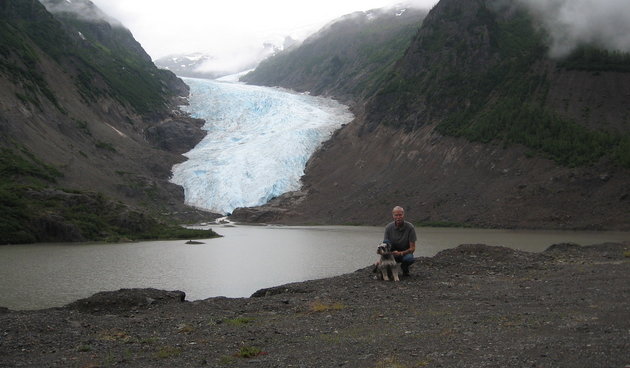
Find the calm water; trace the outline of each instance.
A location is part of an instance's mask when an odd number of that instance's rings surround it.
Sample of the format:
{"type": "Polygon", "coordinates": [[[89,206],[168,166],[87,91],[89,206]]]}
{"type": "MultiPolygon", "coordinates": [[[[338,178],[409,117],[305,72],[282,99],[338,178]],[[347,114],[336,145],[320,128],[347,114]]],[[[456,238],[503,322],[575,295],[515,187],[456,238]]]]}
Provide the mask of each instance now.
{"type": "MultiPolygon", "coordinates": [[[[13,309],[35,309],[62,305],[100,291],[139,287],[149,287],[186,291],[188,301],[215,296],[245,297],[262,288],[293,282],[332,276],[354,271],[372,264],[376,258],[375,250],[383,231],[381,227],[350,227],[338,226],[316,227],[244,226],[227,227],[212,226],[223,238],[205,240],[199,245],[186,245],[184,241],[168,241],[114,244],[43,244],[0,247],[0,305],[13,309]]],[[[555,243],[572,242],[585,245],[611,241],[630,240],[630,232],[578,232],[420,228],[416,256],[431,256],[442,250],[466,243],[482,243],[538,252],[555,243]]]]}

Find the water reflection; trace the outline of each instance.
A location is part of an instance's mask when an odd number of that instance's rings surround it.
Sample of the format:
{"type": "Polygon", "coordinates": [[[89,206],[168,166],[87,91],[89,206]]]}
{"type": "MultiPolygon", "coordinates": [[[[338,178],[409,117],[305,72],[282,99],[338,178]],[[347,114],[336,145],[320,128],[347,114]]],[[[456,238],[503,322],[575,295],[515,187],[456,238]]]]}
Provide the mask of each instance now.
{"type": "MultiPolygon", "coordinates": [[[[233,227],[213,227],[223,238],[203,240],[204,244],[186,245],[184,241],[167,241],[118,244],[43,244],[0,247],[0,305],[14,309],[29,309],[59,306],[99,291],[138,287],[153,287],[162,289],[186,291],[188,301],[215,296],[246,297],[261,288],[288,283],[343,274],[369,265],[376,259],[375,248],[382,236],[383,229],[379,227],[349,227],[337,226],[315,227],[237,226],[233,227]]],[[[514,231],[502,230],[420,228],[416,256],[431,256],[439,251],[465,243],[481,243],[506,246],[527,251],[541,251],[551,244],[563,242],[572,242],[585,245],[610,241],[630,240],[630,233],[620,232],[514,231]]]]}

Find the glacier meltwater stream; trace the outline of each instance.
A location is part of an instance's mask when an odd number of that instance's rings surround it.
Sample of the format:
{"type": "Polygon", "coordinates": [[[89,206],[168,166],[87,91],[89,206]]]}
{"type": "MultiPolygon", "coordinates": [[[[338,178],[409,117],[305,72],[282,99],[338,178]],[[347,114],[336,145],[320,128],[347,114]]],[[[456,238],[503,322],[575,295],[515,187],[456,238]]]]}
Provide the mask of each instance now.
{"type": "Polygon", "coordinates": [[[279,89],[212,80],[186,78],[185,82],[191,87],[189,105],[182,108],[193,116],[206,120],[207,135],[194,149],[185,154],[188,160],[173,167],[172,182],[183,186],[187,204],[214,212],[225,214],[238,207],[249,207],[263,204],[282,193],[299,189],[301,177],[307,161],[322,142],[329,138],[334,131],[354,118],[347,107],[331,99],[306,95],[279,89]]]}

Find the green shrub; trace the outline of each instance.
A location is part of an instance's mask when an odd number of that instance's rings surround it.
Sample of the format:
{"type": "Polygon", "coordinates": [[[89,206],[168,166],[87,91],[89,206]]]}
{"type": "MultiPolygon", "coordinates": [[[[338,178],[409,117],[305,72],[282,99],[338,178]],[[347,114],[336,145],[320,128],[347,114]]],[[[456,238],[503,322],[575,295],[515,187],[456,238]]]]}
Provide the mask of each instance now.
{"type": "Polygon", "coordinates": [[[319,312],[336,311],[345,309],[347,307],[343,304],[338,302],[325,303],[320,301],[314,301],[310,306],[310,311],[313,312],[319,312]]]}
{"type": "Polygon", "coordinates": [[[160,222],[150,215],[132,209],[119,202],[108,199],[101,194],[56,188],[52,187],[61,173],[53,167],[38,160],[25,149],[18,150],[0,149],[0,244],[12,244],[31,243],[41,241],[59,241],[64,239],[48,239],[48,234],[36,232],[33,225],[51,218],[68,226],[75,227],[86,240],[117,240],[190,239],[211,238],[220,236],[211,230],[186,229],[178,225],[160,222]]]}
{"type": "Polygon", "coordinates": [[[231,325],[238,326],[242,326],[253,322],[256,319],[249,317],[236,317],[238,318],[229,319],[225,321],[227,323],[231,325]]]}
{"type": "Polygon", "coordinates": [[[558,62],[558,67],[573,70],[583,70],[596,72],[605,71],[623,72],[625,73],[630,72],[630,53],[618,51],[605,50],[592,45],[581,45],[569,55],[558,62]]]}
{"type": "Polygon", "coordinates": [[[157,357],[161,359],[165,359],[179,356],[182,352],[181,348],[174,347],[170,346],[166,346],[161,348],[160,349],[156,354],[157,357]]]}
{"type": "Polygon", "coordinates": [[[235,354],[237,357],[244,358],[252,358],[261,355],[266,354],[260,348],[253,346],[244,346],[235,354]]]}

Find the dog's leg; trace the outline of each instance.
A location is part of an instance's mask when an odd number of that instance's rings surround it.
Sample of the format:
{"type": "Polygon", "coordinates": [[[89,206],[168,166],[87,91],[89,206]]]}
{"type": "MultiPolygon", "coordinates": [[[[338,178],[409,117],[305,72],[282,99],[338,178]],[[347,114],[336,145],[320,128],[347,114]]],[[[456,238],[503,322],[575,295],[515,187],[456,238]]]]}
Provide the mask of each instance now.
{"type": "Polygon", "coordinates": [[[393,268],[394,277],[395,281],[399,281],[399,276],[401,272],[401,265],[397,263],[393,268]]]}
{"type": "Polygon", "coordinates": [[[382,273],[382,277],[384,281],[389,281],[388,272],[387,268],[383,268],[381,272],[382,273]]]}

